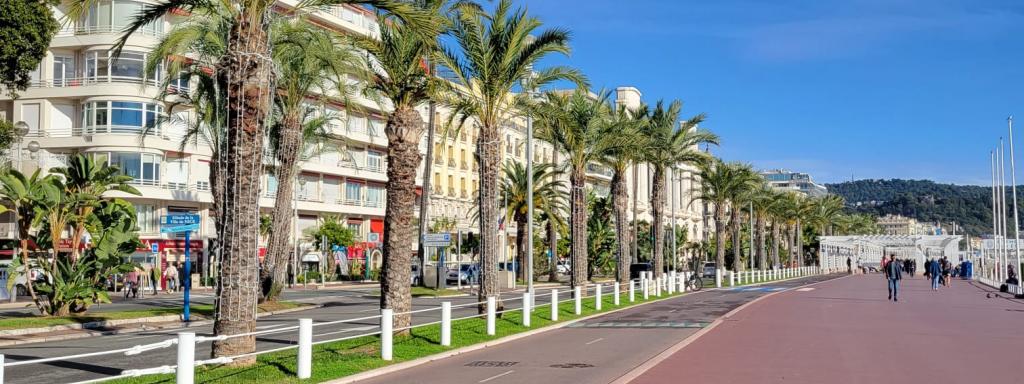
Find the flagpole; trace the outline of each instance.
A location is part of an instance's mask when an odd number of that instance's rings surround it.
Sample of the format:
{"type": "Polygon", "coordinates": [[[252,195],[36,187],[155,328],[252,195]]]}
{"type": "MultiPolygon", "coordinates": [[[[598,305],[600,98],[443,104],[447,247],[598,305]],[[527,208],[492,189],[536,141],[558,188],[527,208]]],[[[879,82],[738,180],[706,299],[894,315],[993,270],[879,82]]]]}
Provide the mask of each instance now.
{"type": "Polygon", "coordinates": [[[1007,124],[1010,130],[1010,172],[1011,192],[1014,196],[1013,200],[1014,204],[1014,252],[1017,257],[1017,263],[1014,267],[1014,270],[1017,270],[1017,275],[1020,275],[1020,271],[1021,259],[1021,248],[1018,241],[1020,238],[1020,221],[1017,217],[1017,171],[1014,160],[1014,117],[1010,116],[1007,120],[1007,124]]]}
{"type": "Polygon", "coordinates": [[[1001,225],[1000,229],[1003,236],[1001,241],[1002,243],[1002,264],[1000,270],[1004,273],[1003,278],[1009,277],[1005,275],[1009,257],[1009,252],[1007,240],[1008,235],[1007,226],[1007,208],[1005,194],[1006,190],[1005,177],[1005,144],[1003,138],[1000,138],[999,159],[999,181],[1000,187],[999,191],[1001,203],[1000,208],[1000,215],[1001,225]]]}
{"type": "MultiPolygon", "coordinates": [[[[992,215],[992,227],[993,231],[992,242],[993,249],[992,247],[990,254],[993,264],[998,265],[997,261],[999,256],[998,245],[998,218],[997,214],[998,210],[998,202],[996,190],[996,174],[995,151],[991,149],[990,153],[991,173],[990,171],[991,181],[992,215]]],[[[998,279],[998,268],[996,268],[995,273],[989,272],[987,277],[994,279],[998,279]]]]}

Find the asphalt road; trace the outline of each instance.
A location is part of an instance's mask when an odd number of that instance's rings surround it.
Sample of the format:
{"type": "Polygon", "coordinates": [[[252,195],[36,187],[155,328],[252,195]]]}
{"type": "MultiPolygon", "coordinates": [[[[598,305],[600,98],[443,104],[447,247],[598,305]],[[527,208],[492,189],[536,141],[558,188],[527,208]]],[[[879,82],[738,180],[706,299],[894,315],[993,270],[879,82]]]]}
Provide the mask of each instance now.
{"type": "Polygon", "coordinates": [[[953,279],[951,286],[932,291],[928,282],[921,278],[903,280],[898,302],[888,302],[885,281],[878,274],[854,276],[784,293],[753,304],[632,381],[636,384],[679,383],[682,371],[686,382],[715,384],[782,383],[792,384],[843,383],[1021,383],[1020,367],[1024,360],[1020,352],[1024,339],[1020,332],[1024,319],[1024,301],[1011,299],[977,283],[953,279]]]}
{"type": "MultiPolygon", "coordinates": [[[[749,288],[709,290],[628,309],[500,345],[455,356],[368,380],[363,383],[394,384],[398,383],[439,384],[472,383],[544,383],[549,384],[610,383],[736,307],[769,293],[836,277],[835,275],[810,277],[749,288]]],[[[681,382],[681,378],[677,377],[673,382],[681,382]]]]}
{"type": "MultiPolygon", "coordinates": [[[[176,364],[175,348],[171,347],[129,356],[118,354],[99,356],[74,360],[11,367],[6,369],[4,378],[8,384],[35,383],[67,383],[121,374],[121,370],[144,368],[176,364]]],[[[324,304],[322,308],[259,318],[257,332],[296,325],[299,318],[311,318],[317,323],[374,316],[379,312],[379,297],[368,295],[365,290],[349,289],[299,292],[289,292],[284,299],[315,304],[324,304]]],[[[26,344],[0,349],[8,362],[118,349],[157,342],[176,337],[176,333],[181,332],[186,328],[176,328],[154,331],[92,337],[55,342],[26,344]]],[[[370,332],[378,328],[380,320],[371,320],[314,327],[314,342],[370,332]]],[[[297,329],[285,332],[257,337],[257,350],[266,350],[294,344],[297,338],[297,329]]],[[[476,295],[459,297],[435,298],[413,298],[413,310],[439,307],[441,301],[450,301],[455,305],[476,302],[476,295]]],[[[430,311],[413,315],[414,325],[440,320],[440,311],[430,311]]],[[[206,359],[210,354],[211,342],[197,344],[196,359],[206,359]]],[[[198,335],[212,335],[212,325],[188,327],[198,335]]],[[[474,308],[453,308],[453,317],[467,316],[476,313],[474,308]]],[[[507,294],[505,298],[507,308],[517,308],[520,304],[513,300],[519,294],[507,294]]],[[[209,300],[208,296],[198,300],[209,300]]]]}

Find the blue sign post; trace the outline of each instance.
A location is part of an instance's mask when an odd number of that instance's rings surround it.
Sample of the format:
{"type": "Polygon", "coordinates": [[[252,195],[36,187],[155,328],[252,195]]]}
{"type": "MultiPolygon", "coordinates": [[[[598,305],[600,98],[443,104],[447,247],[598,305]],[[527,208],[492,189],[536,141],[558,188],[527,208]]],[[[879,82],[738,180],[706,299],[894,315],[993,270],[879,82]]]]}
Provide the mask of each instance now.
{"type": "Polygon", "coordinates": [[[195,214],[176,214],[174,215],[166,215],[161,217],[161,233],[174,233],[185,232],[185,259],[183,285],[182,283],[184,301],[183,306],[183,321],[190,322],[190,288],[191,278],[190,271],[191,267],[190,250],[190,238],[191,232],[199,229],[200,216],[195,214]]]}

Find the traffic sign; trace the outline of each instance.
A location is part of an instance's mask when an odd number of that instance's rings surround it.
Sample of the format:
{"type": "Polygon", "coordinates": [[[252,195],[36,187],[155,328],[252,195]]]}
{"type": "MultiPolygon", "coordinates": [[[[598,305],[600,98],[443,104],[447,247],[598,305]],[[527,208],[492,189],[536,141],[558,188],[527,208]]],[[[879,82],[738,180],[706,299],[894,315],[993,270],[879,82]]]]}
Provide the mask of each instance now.
{"type": "Polygon", "coordinates": [[[375,244],[380,243],[380,233],[370,232],[367,236],[367,241],[375,244]]]}
{"type": "Polygon", "coordinates": [[[151,244],[151,247],[152,253],[156,254],[159,253],[159,243],[154,242],[154,243],[151,244]]]}
{"type": "Polygon", "coordinates": [[[432,233],[430,234],[424,234],[423,239],[423,246],[439,247],[448,246],[451,244],[451,233],[432,233]]]}
{"type": "Polygon", "coordinates": [[[196,214],[176,214],[174,215],[165,215],[161,216],[160,226],[161,224],[160,233],[190,232],[198,230],[201,218],[196,214]]]}

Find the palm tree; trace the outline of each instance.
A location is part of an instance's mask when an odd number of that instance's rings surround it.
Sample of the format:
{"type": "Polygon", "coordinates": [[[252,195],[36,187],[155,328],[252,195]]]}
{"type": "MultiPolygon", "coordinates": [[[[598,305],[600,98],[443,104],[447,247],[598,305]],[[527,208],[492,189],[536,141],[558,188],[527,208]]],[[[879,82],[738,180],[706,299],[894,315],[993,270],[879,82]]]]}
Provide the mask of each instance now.
{"type": "MultiPolygon", "coordinates": [[[[477,296],[482,302],[487,296],[499,296],[497,276],[498,238],[498,182],[500,167],[500,130],[516,113],[514,109],[519,104],[512,94],[513,88],[523,80],[529,78],[534,67],[541,59],[553,53],[568,54],[568,32],[560,29],[543,31],[534,38],[530,36],[541,26],[540,20],[530,16],[522,9],[512,10],[512,0],[500,0],[491,14],[465,10],[457,12],[452,21],[452,36],[458,49],[447,49],[439,58],[439,64],[451,70],[458,89],[448,93],[446,102],[452,106],[451,120],[458,118],[461,123],[473,118],[480,128],[477,141],[479,164],[480,259],[482,267],[481,286],[477,296]]],[[[563,78],[581,81],[581,76],[574,70],[563,67],[551,67],[532,74],[532,85],[537,88],[563,78]]],[[[485,311],[486,307],[480,306],[479,311],[485,311]]]]}
{"type": "Polygon", "coordinates": [[[49,172],[62,176],[68,193],[79,196],[76,212],[72,218],[74,229],[72,233],[71,244],[72,253],[70,258],[73,264],[79,257],[79,246],[86,229],[86,222],[101,200],[102,195],[109,191],[119,191],[135,195],[141,194],[137,189],[127,183],[134,181],[131,176],[120,174],[120,169],[116,166],[111,166],[107,164],[99,164],[90,156],[79,154],[70,158],[68,166],[53,168],[49,172]]]}
{"type": "Polygon", "coordinates": [[[320,114],[310,104],[310,95],[317,93],[346,101],[351,91],[346,75],[359,75],[364,67],[359,56],[348,42],[331,32],[312,24],[303,17],[273,23],[272,31],[273,57],[279,73],[276,79],[277,91],[274,98],[274,120],[270,127],[270,143],[277,160],[274,172],[278,182],[275,205],[272,214],[272,228],[268,242],[267,251],[260,274],[264,300],[275,300],[285,283],[290,248],[288,244],[292,226],[294,190],[300,154],[328,135],[329,123],[335,116],[320,114]]]}
{"type": "Polygon", "coordinates": [[[754,257],[758,264],[759,268],[765,269],[768,263],[767,242],[767,226],[774,207],[778,203],[777,192],[765,183],[762,182],[755,191],[752,192],[752,200],[755,218],[755,229],[752,234],[754,237],[756,245],[756,251],[752,251],[751,257],[754,257]]]}
{"type": "MultiPolygon", "coordinates": [[[[216,63],[213,74],[226,89],[226,124],[219,140],[218,177],[223,177],[225,190],[230,190],[217,212],[218,237],[223,251],[217,290],[218,295],[214,331],[217,335],[232,335],[255,331],[255,305],[260,293],[256,273],[257,240],[259,223],[259,196],[265,128],[271,108],[275,86],[273,80],[274,64],[271,57],[270,19],[277,2],[272,0],[240,0],[227,7],[229,32],[223,55],[216,63]]],[[[214,0],[170,0],[145,8],[125,30],[114,50],[115,57],[134,32],[154,22],[159,22],[170,12],[205,13],[215,14],[221,2],[214,0]]],[[[422,12],[414,4],[396,0],[304,0],[299,7],[345,4],[365,4],[396,14],[419,30],[428,31],[438,28],[421,17],[422,12]]],[[[255,351],[255,337],[247,336],[215,341],[212,352],[213,356],[230,356],[255,351]]],[[[67,20],[80,20],[98,0],[75,0],[69,4],[67,20]]],[[[246,365],[255,362],[253,356],[235,362],[246,365]]]]}
{"type": "Polygon", "coordinates": [[[842,214],[842,210],[845,205],[845,200],[840,196],[832,194],[810,200],[809,215],[810,222],[818,228],[821,235],[831,235],[834,228],[833,222],[842,214]]]}
{"type": "Polygon", "coordinates": [[[581,89],[570,94],[550,92],[545,95],[545,100],[536,108],[538,117],[537,126],[539,137],[553,144],[556,151],[561,151],[567,156],[566,163],[568,168],[570,185],[570,235],[572,243],[572,265],[571,286],[584,285],[588,279],[587,234],[588,212],[586,184],[586,168],[588,164],[603,161],[609,152],[618,149],[626,138],[617,135],[618,131],[616,126],[610,123],[609,117],[612,110],[608,92],[602,92],[594,97],[581,89]]]}
{"type": "Polygon", "coordinates": [[[732,229],[733,251],[734,256],[733,271],[743,271],[744,265],[742,259],[741,214],[744,208],[753,198],[752,194],[760,184],[763,184],[763,179],[748,164],[731,164],[734,168],[735,179],[735,187],[730,193],[730,224],[732,229]]]}
{"type": "Polygon", "coordinates": [[[653,110],[650,111],[647,123],[641,125],[640,130],[646,141],[642,159],[653,169],[651,201],[654,233],[654,263],[655,275],[659,277],[664,273],[665,258],[664,253],[664,213],[666,202],[666,179],[669,168],[684,164],[701,164],[709,161],[709,156],[698,149],[698,145],[704,143],[718,144],[718,137],[712,133],[696,128],[705,118],[704,114],[699,114],[682,122],[678,121],[683,102],[676,100],[666,106],[664,102],[659,100],[653,110]]]}
{"type": "Polygon", "coordinates": [[[645,149],[642,138],[639,133],[639,127],[646,123],[646,113],[642,110],[631,111],[624,107],[620,107],[609,117],[609,124],[615,127],[619,131],[618,135],[627,139],[623,140],[623,144],[607,152],[600,161],[612,170],[613,174],[610,187],[613,204],[613,210],[615,225],[617,268],[616,279],[620,282],[625,282],[629,280],[629,267],[632,261],[632,256],[630,247],[631,237],[631,231],[628,218],[628,202],[629,194],[626,182],[626,172],[629,166],[639,159],[645,149]]]}
{"type": "Polygon", "coordinates": [[[26,287],[34,303],[41,313],[45,313],[43,305],[39,300],[33,287],[33,281],[30,277],[31,265],[29,259],[29,247],[30,233],[39,223],[41,216],[36,215],[36,205],[42,193],[43,186],[51,181],[52,175],[41,177],[38,168],[32,175],[27,177],[17,170],[9,169],[0,173],[0,197],[12,207],[0,206],[0,213],[11,210],[15,216],[17,226],[22,269],[24,268],[26,287]]]}
{"type": "Polygon", "coordinates": [[[736,189],[743,179],[737,175],[738,166],[730,163],[725,163],[717,159],[698,166],[701,183],[700,199],[711,204],[714,210],[713,218],[715,230],[716,248],[716,266],[720,271],[725,265],[725,237],[727,221],[727,207],[736,189]]]}
{"type": "MultiPolygon", "coordinates": [[[[528,219],[527,170],[525,165],[520,162],[505,163],[504,174],[500,188],[506,200],[505,213],[506,221],[514,220],[517,224],[517,258],[519,278],[524,280],[531,277],[525,276],[525,266],[527,262],[527,241],[532,241],[527,234],[528,219]]],[[[544,214],[557,225],[561,214],[565,209],[565,195],[563,183],[552,175],[557,173],[553,164],[535,164],[533,170],[533,204],[536,209],[535,214],[544,214]]]]}

